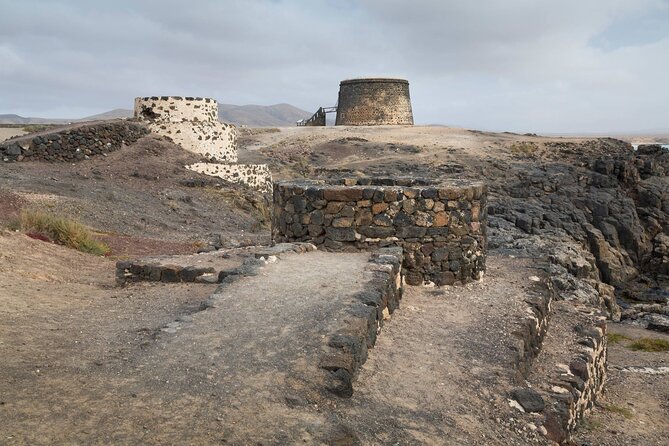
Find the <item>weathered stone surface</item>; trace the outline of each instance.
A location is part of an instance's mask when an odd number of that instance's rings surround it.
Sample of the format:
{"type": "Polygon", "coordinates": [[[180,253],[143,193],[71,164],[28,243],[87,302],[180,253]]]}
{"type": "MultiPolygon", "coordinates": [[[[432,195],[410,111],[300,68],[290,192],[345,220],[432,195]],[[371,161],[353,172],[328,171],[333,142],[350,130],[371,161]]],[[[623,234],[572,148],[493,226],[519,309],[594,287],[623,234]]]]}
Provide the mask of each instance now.
{"type": "Polygon", "coordinates": [[[357,79],[345,80],[340,83],[339,98],[336,119],[336,125],[413,125],[413,118],[409,93],[409,84],[406,80],[394,79],[372,78],[374,79],[357,79]]]}
{"type": "Polygon", "coordinates": [[[332,201],[357,201],[363,198],[362,188],[353,188],[336,187],[323,190],[323,196],[325,200],[332,201]]]}
{"type": "Polygon", "coordinates": [[[382,203],[376,203],[373,205],[372,206],[372,210],[373,214],[378,214],[383,212],[387,210],[388,208],[388,204],[386,203],[380,202],[382,203]]]}
{"type": "Polygon", "coordinates": [[[162,268],[161,281],[164,282],[180,282],[181,280],[180,276],[182,269],[182,267],[174,265],[167,265],[162,268]]]}
{"type": "Polygon", "coordinates": [[[527,412],[539,412],[543,411],[545,407],[545,403],[543,399],[540,394],[532,389],[528,388],[519,388],[521,389],[516,389],[511,392],[511,397],[519,403],[523,408],[527,412]]]}
{"type": "Polygon", "coordinates": [[[444,227],[448,225],[450,218],[449,214],[445,212],[442,211],[435,214],[433,224],[434,227],[444,227]]]}
{"type": "Polygon", "coordinates": [[[394,225],[393,224],[393,220],[386,214],[378,214],[373,216],[373,223],[378,226],[383,226],[385,227],[394,225]]]}
{"type": "Polygon", "coordinates": [[[341,217],[337,218],[334,218],[332,222],[332,227],[336,228],[340,228],[351,227],[353,223],[353,218],[349,217],[341,217]]]}
{"type": "Polygon", "coordinates": [[[344,242],[345,241],[355,241],[356,239],[355,230],[350,228],[340,228],[329,227],[325,228],[326,236],[332,240],[344,242]]]}

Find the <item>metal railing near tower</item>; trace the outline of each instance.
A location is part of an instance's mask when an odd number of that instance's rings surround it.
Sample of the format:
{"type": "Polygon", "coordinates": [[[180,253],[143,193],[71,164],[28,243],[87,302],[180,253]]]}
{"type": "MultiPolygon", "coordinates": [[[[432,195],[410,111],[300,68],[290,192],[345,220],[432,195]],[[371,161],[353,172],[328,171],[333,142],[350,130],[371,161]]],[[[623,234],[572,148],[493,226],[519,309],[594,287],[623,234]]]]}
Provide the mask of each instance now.
{"type": "Polygon", "coordinates": [[[299,120],[296,122],[297,126],[326,126],[326,117],[327,113],[336,113],[337,109],[337,105],[333,107],[320,107],[310,118],[306,119],[299,120]]]}

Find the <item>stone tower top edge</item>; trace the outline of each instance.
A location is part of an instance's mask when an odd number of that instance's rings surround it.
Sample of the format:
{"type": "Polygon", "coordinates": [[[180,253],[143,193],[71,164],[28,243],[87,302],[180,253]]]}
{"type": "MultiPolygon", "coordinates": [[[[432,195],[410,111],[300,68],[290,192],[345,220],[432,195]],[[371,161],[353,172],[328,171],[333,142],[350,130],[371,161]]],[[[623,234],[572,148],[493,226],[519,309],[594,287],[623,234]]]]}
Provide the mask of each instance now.
{"type": "Polygon", "coordinates": [[[353,78],[340,81],[340,86],[343,85],[361,83],[394,83],[409,84],[408,80],[400,78],[388,77],[369,77],[367,78],[363,77],[358,78],[353,78]]]}
{"type": "Polygon", "coordinates": [[[146,97],[136,97],[135,100],[138,101],[185,101],[194,102],[217,103],[216,99],[210,98],[197,97],[183,96],[148,96],[146,97]]]}

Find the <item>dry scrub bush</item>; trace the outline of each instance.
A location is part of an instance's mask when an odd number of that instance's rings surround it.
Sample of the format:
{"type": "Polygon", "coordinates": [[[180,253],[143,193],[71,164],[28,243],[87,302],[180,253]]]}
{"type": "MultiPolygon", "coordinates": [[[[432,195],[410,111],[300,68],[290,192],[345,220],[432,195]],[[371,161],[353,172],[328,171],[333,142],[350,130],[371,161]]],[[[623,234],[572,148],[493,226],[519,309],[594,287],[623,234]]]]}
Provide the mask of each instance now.
{"type": "Polygon", "coordinates": [[[80,223],[73,220],[39,211],[31,210],[24,210],[20,215],[9,227],[12,229],[45,236],[56,243],[87,253],[98,255],[102,255],[109,254],[110,250],[108,246],[94,239],[89,229],[80,223]]]}

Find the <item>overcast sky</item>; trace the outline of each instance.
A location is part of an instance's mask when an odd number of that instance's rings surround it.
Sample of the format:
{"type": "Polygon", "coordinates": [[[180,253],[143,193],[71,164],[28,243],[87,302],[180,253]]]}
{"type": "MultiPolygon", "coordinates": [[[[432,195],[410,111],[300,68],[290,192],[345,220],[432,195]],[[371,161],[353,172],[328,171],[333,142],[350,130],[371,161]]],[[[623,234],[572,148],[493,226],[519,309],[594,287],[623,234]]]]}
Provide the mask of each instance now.
{"type": "Polygon", "coordinates": [[[592,132],[669,131],[669,0],[243,0],[74,0],[70,1],[0,0],[0,112],[42,117],[77,118],[117,108],[132,108],[134,96],[171,95],[214,97],[222,103],[267,105],[286,102],[309,111],[336,104],[339,81],[352,77],[391,76],[409,79],[416,124],[445,124],[471,128],[525,132],[592,132]]]}

